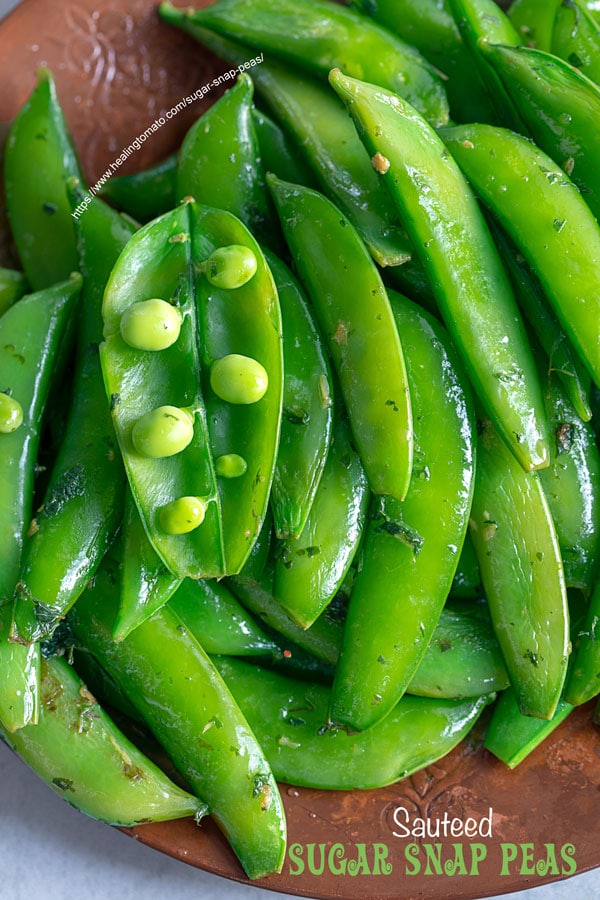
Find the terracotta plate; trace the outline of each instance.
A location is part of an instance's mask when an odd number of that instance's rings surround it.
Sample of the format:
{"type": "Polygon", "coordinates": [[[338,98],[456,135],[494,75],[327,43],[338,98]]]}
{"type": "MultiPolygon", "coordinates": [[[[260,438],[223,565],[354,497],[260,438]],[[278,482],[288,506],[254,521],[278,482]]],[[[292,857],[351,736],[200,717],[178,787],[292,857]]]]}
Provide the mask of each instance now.
{"type": "MultiPolygon", "coordinates": [[[[592,723],[592,708],[587,706],[573,714],[544,746],[512,773],[476,745],[464,744],[439,764],[389,788],[375,791],[338,793],[281,787],[289,822],[290,850],[282,875],[258,882],[262,888],[319,898],[429,898],[433,900],[460,900],[523,889],[600,865],[598,818],[600,778],[600,735],[592,723]],[[414,818],[484,819],[492,814],[492,835],[414,840],[411,848],[406,838],[396,836],[405,813],[414,818]],[[430,846],[441,842],[440,862],[427,862],[430,846]],[[375,845],[387,864],[377,866],[375,845]]],[[[0,24],[0,120],[10,120],[32,89],[37,66],[46,65],[53,70],[65,112],[90,183],[94,182],[131,141],[185,96],[228,68],[189,39],[158,22],[152,0],[60,0],[49,7],[45,0],[26,0],[0,24]]],[[[128,833],[154,848],[198,867],[242,882],[245,877],[224,839],[210,821],[200,829],[186,821],[132,828],[128,833]]],[[[118,171],[123,172],[145,167],[175,149],[191,122],[216,95],[188,107],[153,135],[118,171]]]]}

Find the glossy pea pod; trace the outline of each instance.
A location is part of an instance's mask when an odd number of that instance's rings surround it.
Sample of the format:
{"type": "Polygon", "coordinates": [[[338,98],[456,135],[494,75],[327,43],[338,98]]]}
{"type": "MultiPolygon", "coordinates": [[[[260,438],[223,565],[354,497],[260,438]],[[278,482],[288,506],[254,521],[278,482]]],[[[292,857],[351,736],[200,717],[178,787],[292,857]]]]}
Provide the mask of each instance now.
{"type": "Polygon", "coordinates": [[[200,204],[228,211],[240,218],[259,239],[272,246],[276,229],[273,210],[269,206],[260,159],[260,153],[252,114],[253,82],[246,73],[238,75],[237,83],[213,104],[194,124],[184,138],[179,152],[176,179],[176,196],[178,200],[191,196],[200,204]]]}
{"type": "MultiPolygon", "coordinates": [[[[84,277],[77,330],[77,356],[73,382],[73,398],[62,441],[41,506],[37,511],[21,565],[13,628],[20,640],[27,642],[40,639],[50,634],[83,590],[115,536],[123,518],[123,500],[126,480],[106,399],[98,349],[102,336],[102,296],[112,268],[134,231],[133,226],[100,200],[94,198],[76,224],[81,271],[84,277]]],[[[73,208],[82,200],[82,189],[72,183],[69,191],[73,208]]]]}
{"type": "Polygon", "coordinates": [[[562,561],[555,529],[539,476],[535,473],[525,473],[514,461],[490,422],[486,420],[483,424],[479,447],[478,464],[470,527],[493,623],[521,712],[527,715],[549,720],[554,715],[565,679],[569,654],[569,619],[562,561]]]}
{"type": "Polygon", "coordinates": [[[596,83],[600,85],[600,26],[593,16],[587,11],[586,3],[579,0],[563,0],[557,7],[554,23],[550,51],[554,54],[564,59],[596,83]]]}
{"type": "Polygon", "coordinates": [[[207,813],[207,807],[198,799],[174,784],[122,734],[64,658],[54,657],[41,661],[40,713],[37,725],[30,724],[12,734],[2,734],[3,739],[54,791],[71,805],[90,816],[110,824],[128,827],[143,823],[163,821],[194,816],[197,822],[207,813]]]}
{"type": "Polygon", "coordinates": [[[280,538],[298,538],[305,526],[325,467],[331,441],[333,416],[333,386],[327,352],[307,299],[299,283],[287,267],[271,253],[266,252],[265,256],[277,288],[282,320],[284,372],[283,403],[280,438],[270,500],[276,536],[280,538]]]}
{"type": "Polygon", "coordinates": [[[68,176],[81,177],[76,156],[68,135],[51,73],[46,69],[39,69],[37,86],[17,115],[12,125],[5,148],[4,167],[7,212],[18,253],[27,279],[33,290],[38,290],[65,279],[78,268],[75,228],[64,182],[68,176]]]}
{"type": "Polygon", "coordinates": [[[301,150],[273,119],[262,110],[253,108],[252,116],[259,146],[261,160],[265,172],[273,172],[278,178],[315,187],[315,176],[303,157],[301,150]]]}
{"type": "Polygon", "coordinates": [[[550,303],[594,380],[600,382],[600,296],[596,289],[600,272],[600,227],[573,183],[551,159],[528,140],[512,132],[486,125],[469,125],[444,130],[444,141],[482,201],[498,220],[536,272],[550,303]],[[531,219],[531,208],[536,210],[535,223],[531,219]]]}
{"type": "Polygon", "coordinates": [[[478,564],[473,545],[468,532],[467,532],[457,566],[452,586],[451,593],[452,597],[469,599],[474,600],[482,596],[483,592],[481,584],[481,577],[478,564]]]}
{"type": "Polygon", "coordinates": [[[207,804],[210,812],[227,838],[249,877],[256,878],[281,870],[285,849],[285,818],[278,789],[264,755],[239,708],[206,654],[172,611],[164,606],[122,641],[116,644],[111,634],[119,597],[113,582],[117,576],[114,563],[109,558],[94,583],[70,612],[68,621],[76,640],[95,656],[124,692],[195,794],[207,804]]]}
{"type": "Polygon", "coordinates": [[[268,181],[282,225],[285,237],[327,343],[349,418],[354,440],[373,491],[402,499],[406,496],[412,467],[413,433],[410,399],[402,348],[387,294],[380,276],[357,232],[333,204],[317,192],[268,177],[268,181]],[[331,254],[332,241],[337,249],[331,254]]]}
{"type": "Polygon", "coordinates": [[[350,5],[367,15],[408,43],[416,47],[423,56],[445,76],[444,85],[449,101],[451,118],[455,121],[478,121],[491,122],[494,118],[494,112],[482,81],[473,68],[472,62],[449,8],[447,0],[374,0],[354,0],[350,5]]]}
{"type": "Polygon", "coordinates": [[[11,626],[12,600],[31,517],[35,467],[40,437],[42,417],[59,348],[79,295],[81,276],[73,275],[70,281],[25,297],[7,311],[0,320],[0,498],[0,658],[3,675],[0,697],[0,720],[5,730],[13,731],[37,719],[40,653],[38,644],[27,646],[9,641],[11,626]]]}
{"type": "Polygon", "coordinates": [[[298,537],[280,541],[276,548],[274,595],[293,621],[304,629],[310,627],[334,597],[344,580],[353,561],[362,537],[371,495],[363,466],[352,444],[350,430],[342,414],[338,413],[328,457],[304,528],[298,537]]]}
{"type": "Polygon", "coordinates": [[[193,233],[193,253],[196,260],[207,261],[205,272],[196,276],[199,317],[200,356],[202,360],[209,435],[217,474],[222,520],[226,574],[237,574],[243,568],[265,520],[276,461],[280,430],[283,390],[283,360],[281,316],[275,283],[260,248],[242,223],[225,212],[200,207],[193,233]],[[225,261],[223,274],[210,271],[222,248],[233,247],[233,258],[225,261]],[[239,260],[253,264],[249,272],[244,268],[240,276],[237,267],[239,260]]]}
{"type": "Polygon", "coordinates": [[[176,189],[176,181],[178,157],[175,152],[153,167],[127,175],[115,176],[108,179],[100,188],[99,195],[107,200],[112,206],[134,218],[137,222],[144,223],[171,210],[177,204],[176,189]]]}
{"type": "Polygon", "coordinates": [[[600,693],[600,635],[598,626],[600,621],[600,582],[596,580],[596,585],[591,597],[584,621],[574,639],[574,647],[572,665],[567,681],[564,695],[566,700],[575,706],[581,705],[600,693]]]}
{"type": "Polygon", "coordinates": [[[113,635],[115,640],[120,641],[165,604],[181,584],[181,579],[170,572],[156,552],[148,538],[131,492],[127,490],[122,529],[122,568],[120,582],[120,595],[119,610],[115,619],[113,635]]]}
{"type": "Polygon", "coordinates": [[[550,51],[555,18],[557,10],[561,0],[515,0],[509,5],[508,16],[519,34],[522,44],[545,51],[550,51]]]}
{"type": "Polygon", "coordinates": [[[600,455],[591,424],[583,422],[576,413],[555,376],[549,375],[546,394],[546,408],[552,436],[550,466],[539,474],[555,526],[562,558],[566,585],[588,591],[592,589],[600,561],[600,455]]]}
{"type": "Polygon", "coordinates": [[[402,296],[392,295],[393,311],[404,342],[415,420],[415,459],[410,487],[403,505],[390,498],[376,498],[371,509],[357,574],[351,593],[342,648],[331,698],[331,719],[359,730],[369,728],[389,714],[407,688],[428,645],[451,586],[467,528],[475,471],[474,416],[450,339],[438,322],[402,296]]]}
{"type": "MultiPolygon", "coordinates": [[[[365,152],[342,106],[326,87],[305,74],[290,70],[276,60],[269,58],[253,71],[253,79],[260,96],[289,135],[295,140],[305,162],[313,173],[308,181],[303,175],[293,181],[313,188],[315,178],[320,188],[346,215],[361,235],[374,259],[382,266],[399,267],[410,257],[411,250],[393,207],[381,186],[365,152]],[[348,191],[348,183],[354,186],[348,191]]],[[[248,51],[244,46],[195,24],[195,18],[169,6],[165,15],[168,21],[189,33],[220,56],[238,65],[246,60],[248,51]]],[[[275,165],[273,173],[280,177],[275,165]]]]}
{"type": "Polygon", "coordinates": [[[10,269],[4,268],[0,268],[0,317],[15,302],[27,292],[27,282],[25,276],[20,272],[10,269]]]}
{"type": "Polygon", "coordinates": [[[345,790],[378,788],[397,781],[443,757],[466,736],[489,701],[489,696],[459,701],[404,696],[385,720],[363,734],[352,733],[328,724],[329,689],[322,685],[298,682],[232,658],[214,657],[216,665],[256,733],[277,778],[291,784],[319,789],[345,790]]]}
{"type": "Polygon", "coordinates": [[[385,160],[383,179],[402,213],[409,236],[430,280],[443,319],[455,342],[478,396],[500,429],[507,444],[525,469],[539,468],[548,464],[548,439],[541,391],[535,366],[510,285],[476,201],[457,165],[445,151],[440,138],[414,110],[393,94],[335,72],[331,77],[332,84],[344,100],[370,153],[385,160]]]}
{"type": "MultiPolygon", "coordinates": [[[[501,79],[537,145],[565,171],[581,191],[583,199],[598,220],[600,216],[600,152],[597,139],[597,122],[600,115],[600,89],[584,75],[556,56],[529,48],[515,48],[490,45],[482,49],[488,62],[501,79]]],[[[547,178],[561,184],[557,171],[553,168],[547,171],[547,178]]],[[[537,163],[546,171],[547,165],[542,161],[537,163]]],[[[560,223],[563,219],[558,215],[555,222],[560,223]]]]}
{"type": "Polygon", "coordinates": [[[561,698],[558,703],[555,713],[549,721],[521,714],[514,690],[509,688],[503,692],[494,708],[486,734],[484,745],[486,749],[512,769],[516,767],[540,745],[573,711],[573,706],[561,698]]]}
{"type": "MultiPolygon", "coordinates": [[[[211,7],[193,11],[189,15],[194,25],[207,28],[225,36],[291,61],[323,77],[335,66],[400,93],[429,119],[434,127],[447,123],[448,105],[441,78],[417,50],[370,21],[345,8],[323,0],[295,2],[290,0],[220,0],[211,7]]],[[[174,14],[170,3],[161,3],[160,12],[168,20],[174,14]]]]}

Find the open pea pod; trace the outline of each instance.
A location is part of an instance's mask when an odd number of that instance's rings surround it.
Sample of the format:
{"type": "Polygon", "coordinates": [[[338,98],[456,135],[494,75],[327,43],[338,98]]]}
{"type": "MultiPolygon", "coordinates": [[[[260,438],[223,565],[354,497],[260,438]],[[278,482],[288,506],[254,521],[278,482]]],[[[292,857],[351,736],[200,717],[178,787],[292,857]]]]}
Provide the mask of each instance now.
{"type": "Polygon", "coordinates": [[[490,422],[485,420],[479,446],[477,473],[470,524],[471,534],[477,555],[494,627],[522,714],[549,720],[554,715],[566,676],[569,653],[569,618],[563,568],[555,529],[539,476],[535,473],[526,473],[516,464],[490,422]]]}
{"type": "Polygon", "coordinates": [[[331,719],[362,731],[387,716],[407,688],[427,648],[451,586],[467,528],[475,471],[475,427],[471,401],[450,338],[438,322],[405,298],[391,294],[392,306],[398,327],[403,336],[415,422],[415,458],[410,486],[403,504],[392,498],[375,498],[367,525],[359,569],[351,592],[342,648],[332,692],[331,719]]]}

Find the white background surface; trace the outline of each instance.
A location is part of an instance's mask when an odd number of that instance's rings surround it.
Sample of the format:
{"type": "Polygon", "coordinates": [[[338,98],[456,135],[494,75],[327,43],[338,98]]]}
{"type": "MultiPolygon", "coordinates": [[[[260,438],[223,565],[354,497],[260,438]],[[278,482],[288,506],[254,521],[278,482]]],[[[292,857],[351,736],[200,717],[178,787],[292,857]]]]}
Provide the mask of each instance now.
{"type": "MultiPolygon", "coordinates": [[[[289,896],[229,882],[168,858],[130,839],[114,829],[88,819],[75,811],[43,784],[5,746],[0,744],[0,900],[79,900],[166,900],[197,900],[204,897],[213,900],[273,900],[289,896]]],[[[518,893],[519,900],[600,900],[600,869],[560,883],[518,893]]],[[[17,0],[0,0],[0,18],[15,4],[17,0]]],[[[600,797],[599,793],[599,817],[589,826],[598,833],[600,858],[600,797]]],[[[52,12],[52,1],[48,1],[48,13],[52,12]]]]}

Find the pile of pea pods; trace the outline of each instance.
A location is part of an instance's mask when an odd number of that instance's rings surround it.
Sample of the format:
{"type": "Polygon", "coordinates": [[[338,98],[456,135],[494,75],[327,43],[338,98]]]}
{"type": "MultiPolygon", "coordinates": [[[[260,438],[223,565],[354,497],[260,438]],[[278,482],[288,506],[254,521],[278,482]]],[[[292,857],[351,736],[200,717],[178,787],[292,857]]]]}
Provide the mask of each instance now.
{"type": "Polygon", "coordinates": [[[323,789],[368,789],[390,784],[446,755],[474,726],[490,752],[515,767],[577,706],[600,694],[600,459],[597,426],[600,410],[600,24],[585,0],[516,0],[506,15],[490,0],[354,0],[349,8],[323,0],[221,0],[196,12],[161,3],[159,14],[237,68],[259,52],[264,56],[191,127],[178,153],[151,170],[107,180],[99,197],[88,192],[65,124],[51,73],[41,69],[36,87],[13,123],[4,154],[6,205],[21,271],[0,269],[0,729],[3,737],[58,793],[91,816],[120,825],[211,814],[251,879],[278,872],[284,860],[287,828],[277,781],[323,789]],[[158,742],[188,787],[177,787],[120,729],[131,719],[158,742]]]}

